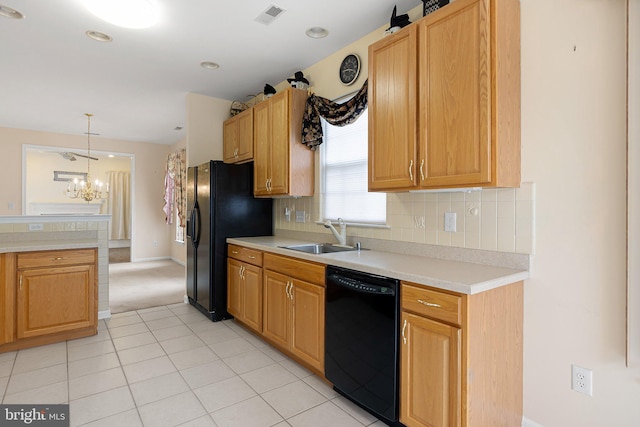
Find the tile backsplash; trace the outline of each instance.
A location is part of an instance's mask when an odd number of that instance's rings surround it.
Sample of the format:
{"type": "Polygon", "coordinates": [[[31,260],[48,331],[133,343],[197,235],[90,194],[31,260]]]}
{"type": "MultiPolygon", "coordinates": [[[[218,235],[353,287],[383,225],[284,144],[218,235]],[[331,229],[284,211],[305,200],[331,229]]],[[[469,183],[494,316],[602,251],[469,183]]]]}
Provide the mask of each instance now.
{"type": "MultiPolygon", "coordinates": [[[[387,193],[387,227],[371,227],[349,226],[347,232],[348,236],[476,249],[526,254],[535,254],[535,183],[525,182],[519,188],[483,189],[478,191],[464,192],[387,193]],[[456,212],[456,232],[444,231],[444,212],[456,212]]],[[[275,199],[275,229],[331,234],[322,225],[315,222],[321,221],[321,195],[295,199],[275,199]],[[305,211],[305,222],[296,222],[296,212],[305,211]],[[287,222],[285,214],[286,208],[292,211],[287,222]]]]}

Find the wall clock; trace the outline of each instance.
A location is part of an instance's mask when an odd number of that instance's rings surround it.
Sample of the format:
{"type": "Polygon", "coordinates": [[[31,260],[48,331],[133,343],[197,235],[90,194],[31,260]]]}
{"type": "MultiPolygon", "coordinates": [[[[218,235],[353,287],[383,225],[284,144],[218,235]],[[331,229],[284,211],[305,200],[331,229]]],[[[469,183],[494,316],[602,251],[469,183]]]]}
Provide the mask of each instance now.
{"type": "Polygon", "coordinates": [[[345,57],[340,65],[339,72],[339,77],[341,82],[345,85],[350,85],[354,83],[358,76],[360,71],[361,66],[360,57],[356,54],[350,54],[345,57]]]}

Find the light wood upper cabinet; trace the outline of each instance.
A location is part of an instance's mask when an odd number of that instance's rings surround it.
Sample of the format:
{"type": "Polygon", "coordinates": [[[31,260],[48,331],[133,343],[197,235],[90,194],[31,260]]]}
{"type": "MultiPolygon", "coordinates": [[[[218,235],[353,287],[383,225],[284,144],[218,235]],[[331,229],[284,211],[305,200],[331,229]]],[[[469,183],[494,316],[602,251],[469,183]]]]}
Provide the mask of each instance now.
{"type": "Polygon", "coordinates": [[[225,163],[242,163],[252,161],[254,156],[253,125],[253,108],[249,108],[225,121],[223,125],[223,159],[225,163]]]}
{"type": "Polygon", "coordinates": [[[520,183],[520,53],[519,0],[458,0],[369,47],[369,190],[374,191],[396,191],[416,189],[471,187],[517,187],[520,183]]]}
{"type": "Polygon", "coordinates": [[[302,121],[307,94],[304,90],[288,88],[253,107],[254,111],[253,127],[254,133],[254,195],[258,197],[285,196],[312,196],[314,191],[314,153],[301,143],[302,121]]]}
{"type": "Polygon", "coordinates": [[[416,185],[415,176],[411,171],[417,158],[417,27],[411,26],[393,36],[389,36],[369,47],[369,105],[368,109],[369,119],[368,123],[369,147],[369,191],[380,190],[403,189],[416,185]]]}

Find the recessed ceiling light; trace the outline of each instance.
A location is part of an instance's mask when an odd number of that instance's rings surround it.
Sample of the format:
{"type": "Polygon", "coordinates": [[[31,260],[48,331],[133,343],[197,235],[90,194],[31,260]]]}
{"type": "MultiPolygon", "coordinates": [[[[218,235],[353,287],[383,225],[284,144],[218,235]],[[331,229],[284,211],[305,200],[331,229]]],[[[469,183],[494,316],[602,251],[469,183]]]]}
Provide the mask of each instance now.
{"type": "Polygon", "coordinates": [[[20,12],[12,8],[2,5],[0,5],[0,16],[3,16],[8,18],[17,19],[24,19],[25,15],[20,12]]]}
{"type": "Polygon", "coordinates": [[[329,32],[325,29],[321,27],[312,27],[308,29],[305,32],[308,37],[317,39],[319,38],[323,38],[327,36],[329,32]]]}
{"type": "Polygon", "coordinates": [[[147,28],[158,22],[160,14],[155,0],[83,0],[89,11],[99,18],[114,25],[127,28],[138,29],[147,28]]]}
{"type": "Polygon", "coordinates": [[[209,61],[204,61],[200,63],[200,66],[206,69],[210,70],[214,70],[219,68],[220,67],[217,63],[209,61]]]}
{"type": "Polygon", "coordinates": [[[110,42],[114,39],[112,37],[104,33],[96,31],[86,31],[86,35],[90,38],[97,41],[102,42],[110,42]]]}

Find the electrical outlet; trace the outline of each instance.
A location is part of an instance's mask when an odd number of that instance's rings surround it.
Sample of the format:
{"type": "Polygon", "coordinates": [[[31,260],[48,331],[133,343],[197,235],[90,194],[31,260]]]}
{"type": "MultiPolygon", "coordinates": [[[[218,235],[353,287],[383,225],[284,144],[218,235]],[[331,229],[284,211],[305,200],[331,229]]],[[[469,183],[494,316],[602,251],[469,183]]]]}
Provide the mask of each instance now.
{"type": "Polygon", "coordinates": [[[425,227],[425,217],[423,216],[414,216],[414,227],[417,229],[424,229],[425,227]]]}
{"type": "Polygon", "coordinates": [[[591,396],[593,395],[592,371],[591,370],[574,365],[572,365],[572,390],[591,396]]]}
{"type": "Polygon", "coordinates": [[[296,210],[295,213],[296,215],[295,222],[303,223],[305,222],[306,212],[303,210],[296,210]]]}
{"type": "Polygon", "coordinates": [[[456,212],[445,212],[444,215],[444,231],[447,232],[456,232],[456,212]]]}

